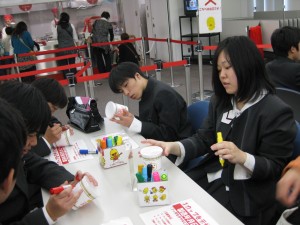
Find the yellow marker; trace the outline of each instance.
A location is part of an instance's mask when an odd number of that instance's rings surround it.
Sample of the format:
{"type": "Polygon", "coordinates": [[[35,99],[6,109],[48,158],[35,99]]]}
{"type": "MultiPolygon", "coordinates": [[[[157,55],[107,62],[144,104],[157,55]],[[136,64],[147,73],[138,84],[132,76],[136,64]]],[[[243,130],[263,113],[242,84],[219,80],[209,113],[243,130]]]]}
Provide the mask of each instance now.
{"type": "MultiPolygon", "coordinates": [[[[222,133],[221,132],[217,132],[217,142],[219,143],[223,141],[222,133]]],[[[224,166],[225,160],[221,157],[219,157],[219,161],[222,167],[224,166]]]]}

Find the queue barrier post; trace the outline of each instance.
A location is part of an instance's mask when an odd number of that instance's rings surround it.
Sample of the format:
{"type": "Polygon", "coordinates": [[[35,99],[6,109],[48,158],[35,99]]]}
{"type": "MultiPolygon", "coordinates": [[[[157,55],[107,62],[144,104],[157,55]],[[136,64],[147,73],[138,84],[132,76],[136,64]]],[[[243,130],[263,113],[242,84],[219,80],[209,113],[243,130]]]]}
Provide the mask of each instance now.
{"type": "Polygon", "coordinates": [[[191,80],[190,76],[191,78],[190,68],[191,64],[190,63],[190,57],[185,57],[183,58],[187,60],[187,63],[183,66],[185,66],[185,71],[186,91],[186,95],[187,105],[190,105],[192,102],[192,95],[191,84],[191,80]]]}
{"type": "MultiPolygon", "coordinates": [[[[90,94],[88,95],[86,95],[92,97],[90,98],[95,98],[94,89],[94,80],[87,81],[89,82],[89,90],[90,94]]],[[[89,76],[93,76],[93,72],[92,65],[91,63],[90,65],[87,70],[87,75],[89,76]]],[[[90,61],[91,62],[91,58],[88,58],[87,57],[86,62],[90,61]]]]}
{"type": "Polygon", "coordinates": [[[144,65],[147,65],[146,55],[145,44],[145,40],[143,36],[142,39],[142,45],[143,57],[144,65]]]}
{"type": "Polygon", "coordinates": [[[203,73],[203,64],[202,64],[203,62],[202,57],[203,47],[202,43],[200,39],[200,37],[198,37],[198,42],[196,46],[196,52],[198,52],[198,58],[199,74],[199,94],[200,100],[204,100],[204,90],[203,73]]]}
{"type": "Polygon", "coordinates": [[[76,93],[75,86],[77,82],[77,80],[75,74],[72,72],[70,72],[66,74],[66,78],[67,78],[69,84],[70,96],[76,96],[76,93]]]}
{"type": "MultiPolygon", "coordinates": [[[[15,63],[18,63],[17,56],[18,55],[14,54],[14,59],[15,63]]],[[[17,73],[20,74],[20,70],[18,65],[16,68],[17,73]]],[[[21,77],[18,78],[19,82],[21,82],[21,77]]]]}
{"type": "MultiPolygon", "coordinates": [[[[89,96],[89,94],[87,82],[83,82],[84,84],[85,92],[86,96],[89,96]]],[[[87,72],[87,70],[84,71],[82,76],[84,77],[88,75],[87,72]]],[[[86,65],[88,61],[87,62],[87,58],[84,58],[84,65],[86,65]]]]}
{"type": "Polygon", "coordinates": [[[155,69],[156,75],[156,79],[160,81],[161,81],[161,71],[163,68],[163,64],[162,60],[155,60],[154,63],[156,64],[157,68],[155,69]]]}

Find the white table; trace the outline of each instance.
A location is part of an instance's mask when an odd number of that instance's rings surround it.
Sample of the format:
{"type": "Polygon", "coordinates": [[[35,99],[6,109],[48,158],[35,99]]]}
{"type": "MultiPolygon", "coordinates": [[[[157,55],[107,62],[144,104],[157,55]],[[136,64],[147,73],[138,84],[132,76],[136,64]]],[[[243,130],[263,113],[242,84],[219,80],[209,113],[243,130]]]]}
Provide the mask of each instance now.
{"type": "MultiPolygon", "coordinates": [[[[137,192],[132,191],[130,183],[129,167],[128,164],[108,169],[103,169],[99,163],[99,159],[96,155],[93,159],[71,164],[65,166],[70,172],[74,173],[78,170],[92,174],[98,181],[100,185],[100,196],[91,203],[76,211],[72,211],[60,219],[56,224],[59,225],[99,225],[105,222],[122,217],[129,217],[135,225],[142,225],[143,223],[139,214],[153,210],[163,206],[139,207],[137,192]]],[[[165,157],[162,158],[162,167],[168,171],[169,183],[169,194],[172,204],[186,199],[191,198],[204,209],[212,217],[220,224],[225,225],[238,225],[242,223],[207,193],[198,185],[165,157]]],[[[117,132],[124,129],[120,126],[116,124],[106,120],[105,125],[101,131],[90,134],[85,134],[76,130],[75,133],[77,139],[84,139],[89,149],[95,149],[90,140],[93,137],[107,134],[117,132]]],[[[135,140],[140,147],[144,146],[139,142],[144,138],[139,135],[128,133],[131,138],[135,140]]],[[[134,151],[134,162],[139,161],[137,152],[139,148],[134,151]]],[[[43,190],[43,197],[45,202],[49,198],[49,194],[43,190]]]]}

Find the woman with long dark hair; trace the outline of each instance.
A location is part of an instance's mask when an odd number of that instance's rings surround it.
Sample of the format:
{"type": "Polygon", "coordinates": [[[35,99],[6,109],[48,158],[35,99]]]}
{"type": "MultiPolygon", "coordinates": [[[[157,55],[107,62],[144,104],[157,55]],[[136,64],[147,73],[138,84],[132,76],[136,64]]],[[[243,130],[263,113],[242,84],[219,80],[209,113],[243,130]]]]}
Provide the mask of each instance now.
{"type": "MultiPolygon", "coordinates": [[[[11,41],[13,49],[14,49],[14,54],[19,54],[32,52],[34,47],[34,42],[32,38],[30,33],[28,32],[26,23],[24,21],[20,21],[16,26],[12,35],[11,41]]],[[[35,63],[31,65],[19,66],[19,71],[22,72],[27,72],[36,70],[36,68],[35,63]]],[[[17,60],[19,62],[23,62],[32,61],[34,57],[30,56],[25,56],[19,57],[18,55],[17,60]]],[[[24,82],[26,82],[30,83],[35,80],[35,76],[31,76],[23,77],[20,79],[24,82]]]]}
{"type": "MultiPolygon", "coordinates": [[[[69,22],[70,18],[68,14],[65,12],[60,13],[60,17],[59,21],[57,25],[57,32],[58,48],[64,48],[73,47],[77,46],[78,38],[74,25],[69,22]]],[[[73,64],[75,63],[75,58],[68,58],[70,59],[66,59],[60,60],[58,61],[58,65],[61,66],[73,64]]],[[[57,54],[61,56],[65,55],[77,53],[75,49],[73,50],[64,51],[57,54]]],[[[69,69],[63,70],[64,77],[66,78],[66,74],[70,72],[76,74],[77,71],[76,68],[73,68],[69,69]]]]}
{"type": "Polygon", "coordinates": [[[175,164],[178,165],[186,162],[201,155],[206,155],[199,165],[186,173],[221,204],[246,225],[273,225],[278,219],[275,192],[276,184],[293,151],[296,132],[296,125],[292,110],[276,96],[274,87],[266,73],[263,60],[256,46],[247,36],[234,36],[227,38],[220,42],[214,56],[212,67],[212,82],[214,90],[214,94],[211,99],[208,114],[203,126],[194,136],[177,142],[165,142],[150,140],[145,142],[154,145],[158,145],[162,147],[166,156],[170,154],[177,156],[175,164]],[[224,141],[217,139],[217,132],[221,132],[224,141]]]}

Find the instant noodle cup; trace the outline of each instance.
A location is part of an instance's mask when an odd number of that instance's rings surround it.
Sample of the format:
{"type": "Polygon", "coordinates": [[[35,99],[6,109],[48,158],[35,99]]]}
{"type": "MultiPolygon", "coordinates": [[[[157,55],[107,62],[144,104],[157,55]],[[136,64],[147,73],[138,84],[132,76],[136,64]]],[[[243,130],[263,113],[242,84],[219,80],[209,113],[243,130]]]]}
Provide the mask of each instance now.
{"type": "Polygon", "coordinates": [[[153,168],[153,170],[160,170],[161,168],[161,159],[163,151],[163,150],[161,147],[157,146],[147,146],[149,147],[142,148],[140,152],[141,155],[143,159],[143,161],[145,165],[152,164],[153,168]]]}
{"type": "Polygon", "coordinates": [[[96,198],[99,196],[99,188],[98,186],[94,186],[94,184],[90,181],[89,180],[87,176],[84,176],[81,181],[77,183],[75,187],[73,188],[73,192],[75,193],[81,190],[84,190],[75,204],[72,208],[73,210],[77,210],[78,208],[82,207],[91,202],[96,198]]]}
{"type": "Polygon", "coordinates": [[[112,119],[115,115],[117,113],[119,113],[124,109],[128,110],[128,107],[127,106],[112,102],[113,101],[109,101],[106,105],[105,112],[106,116],[108,119],[112,119]]]}
{"type": "Polygon", "coordinates": [[[59,147],[68,146],[72,145],[70,135],[71,137],[70,129],[66,129],[68,130],[63,131],[61,135],[61,137],[57,142],[53,143],[54,148],[55,147],[59,147]]]}

